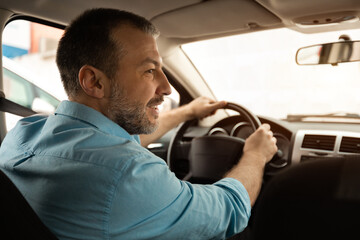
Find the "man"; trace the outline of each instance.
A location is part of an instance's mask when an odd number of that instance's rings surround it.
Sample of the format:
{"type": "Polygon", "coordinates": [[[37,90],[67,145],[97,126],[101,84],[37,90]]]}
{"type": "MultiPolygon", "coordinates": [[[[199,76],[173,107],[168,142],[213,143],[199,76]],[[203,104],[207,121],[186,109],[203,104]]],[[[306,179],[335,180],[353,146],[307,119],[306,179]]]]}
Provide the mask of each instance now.
{"type": "Polygon", "coordinates": [[[264,165],[270,160],[277,149],[269,125],[263,125],[247,139],[241,160],[222,180],[212,185],[195,185],[179,180],[169,170],[165,163],[140,145],[138,134],[150,134],[157,128],[159,115],[158,106],[171,91],[169,84],[161,68],[161,60],[155,40],[157,32],[153,25],[143,18],[127,12],[108,9],[96,9],[85,12],[71,23],[60,42],[57,53],[57,62],[65,89],[70,101],[62,102],[54,115],[29,117],[21,120],[5,139],[0,150],[0,167],[13,181],[45,224],[60,239],[223,239],[243,230],[247,225],[251,208],[257,197],[261,184],[264,165]]]}

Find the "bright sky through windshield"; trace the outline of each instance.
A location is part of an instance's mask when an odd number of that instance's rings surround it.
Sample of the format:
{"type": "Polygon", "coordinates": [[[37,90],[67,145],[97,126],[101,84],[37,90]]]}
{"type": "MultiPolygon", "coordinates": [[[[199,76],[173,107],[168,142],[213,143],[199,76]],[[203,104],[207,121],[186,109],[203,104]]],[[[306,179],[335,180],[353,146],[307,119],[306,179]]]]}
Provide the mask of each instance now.
{"type": "Polygon", "coordinates": [[[322,114],[336,112],[343,112],[360,113],[360,62],[340,64],[335,67],[329,65],[307,66],[298,66],[295,61],[295,55],[298,48],[315,44],[338,41],[338,37],[343,34],[347,34],[354,40],[360,40],[360,31],[358,30],[325,33],[321,34],[303,34],[287,29],[277,29],[231,37],[193,43],[181,46],[196,66],[215,94],[218,100],[232,101],[243,105],[257,114],[278,118],[285,118],[289,114],[322,114]]]}

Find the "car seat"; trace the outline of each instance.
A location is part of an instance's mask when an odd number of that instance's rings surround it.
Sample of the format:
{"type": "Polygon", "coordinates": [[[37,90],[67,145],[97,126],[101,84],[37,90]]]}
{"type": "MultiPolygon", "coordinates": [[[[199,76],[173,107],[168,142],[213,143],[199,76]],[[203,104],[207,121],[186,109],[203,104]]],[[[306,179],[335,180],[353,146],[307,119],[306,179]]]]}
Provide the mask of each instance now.
{"type": "Polygon", "coordinates": [[[0,169],[0,209],[1,213],[0,217],[1,231],[1,239],[6,239],[17,240],[22,239],[53,240],[57,239],[53,233],[44,225],[29,204],[9,178],[0,169]]]}
{"type": "Polygon", "coordinates": [[[288,240],[295,239],[352,239],[358,235],[360,224],[360,156],[350,156],[342,158],[328,158],[301,163],[282,172],[277,175],[266,185],[257,202],[254,210],[252,235],[252,239],[275,239],[280,240],[284,239],[288,240]]]}

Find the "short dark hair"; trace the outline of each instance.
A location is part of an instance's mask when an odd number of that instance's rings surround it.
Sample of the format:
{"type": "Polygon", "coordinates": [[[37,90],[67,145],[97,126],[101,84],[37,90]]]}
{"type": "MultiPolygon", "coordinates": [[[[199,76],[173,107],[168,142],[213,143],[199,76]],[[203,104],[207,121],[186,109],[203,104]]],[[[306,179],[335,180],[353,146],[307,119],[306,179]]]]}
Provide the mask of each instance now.
{"type": "Polygon", "coordinates": [[[129,12],[115,9],[97,8],[86,11],[78,17],[66,28],[63,36],[60,40],[57,51],[56,60],[64,87],[69,97],[75,97],[81,88],[78,79],[78,73],[82,66],[86,65],[90,65],[104,72],[109,78],[113,78],[117,71],[118,62],[125,53],[125,51],[121,45],[121,40],[116,42],[112,39],[111,35],[114,29],[123,25],[129,25],[153,36],[157,36],[158,32],[154,25],[144,18],[129,12]]]}

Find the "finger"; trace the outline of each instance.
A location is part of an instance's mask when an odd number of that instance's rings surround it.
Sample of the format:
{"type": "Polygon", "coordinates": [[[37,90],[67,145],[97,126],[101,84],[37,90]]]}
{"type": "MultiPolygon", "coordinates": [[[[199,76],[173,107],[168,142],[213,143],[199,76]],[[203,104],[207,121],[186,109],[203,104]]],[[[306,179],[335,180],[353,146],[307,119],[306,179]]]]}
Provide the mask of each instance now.
{"type": "Polygon", "coordinates": [[[216,101],[210,98],[206,97],[201,97],[209,103],[212,104],[216,102],[216,101]]]}
{"type": "Polygon", "coordinates": [[[264,124],[263,124],[258,128],[261,128],[267,131],[270,131],[270,125],[266,123],[264,124]]]}
{"type": "Polygon", "coordinates": [[[273,137],[273,133],[270,129],[267,133],[270,137],[271,139],[273,137]]]}
{"type": "Polygon", "coordinates": [[[195,99],[195,100],[199,102],[199,103],[206,104],[211,104],[216,102],[212,99],[208,97],[204,96],[201,96],[195,99]]]}
{"type": "Polygon", "coordinates": [[[222,108],[226,106],[227,102],[225,101],[217,101],[219,102],[215,102],[211,104],[211,108],[213,112],[214,111],[220,108],[222,108]]]}
{"type": "Polygon", "coordinates": [[[202,117],[206,117],[214,115],[218,109],[222,108],[228,104],[224,101],[219,101],[221,102],[215,102],[209,105],[206,109],[206,110],[204,109],[205,112],[203,113],[207,114],[202,117]]]}

